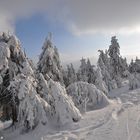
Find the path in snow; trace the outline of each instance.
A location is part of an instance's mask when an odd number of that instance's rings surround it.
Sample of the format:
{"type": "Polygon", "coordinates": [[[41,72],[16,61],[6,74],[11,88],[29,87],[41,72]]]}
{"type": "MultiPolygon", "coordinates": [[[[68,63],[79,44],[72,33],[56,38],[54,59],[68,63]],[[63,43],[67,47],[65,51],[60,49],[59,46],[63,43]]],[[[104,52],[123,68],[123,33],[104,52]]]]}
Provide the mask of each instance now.
{"type": "Polygon", "coordinates": [[[79,123],[77,123],[78,128],[74,128],[71,130],[62,131],[58,132],[53,132],[53,134],[49,134],[49,135],[47,134],[46,136],[42,137],[42,140],[66,140],[64,139],[72,140],[83,139],[81,140],[87,139],[87,135],[92,134],[94,130],[95,130],[101,127],[106,124],[113,118],[112,115],[115,111],[116,113],[115,107],[116,109],[116,105],[110,105],[110,106],[103,109],[98,110],[94,111],[88,112],[86,114],[83,118],[79,123]]]}
{"type": "MultiPolygon", "coordinates": [[[[127,109],[122,111],[124,112],[118,113],[119,112],[121,108],[117,110],[115,110],[111,113],[116,113],[117,115],[115,118],[111,116],[109,117],[110,114],[104,118],[104,120],[101,119],[101,121],[96,119],[97,122],[93,123],[91,122],[91,125],[87,127],[88,126],[82,126],[82,122],[80,122],[81,124],[80,128],[75,130],[63,131],[53,134],[52,134],[42,137],[42,140],[139,140],[140,136],[140,115],[139,117],[140,111],[140,106],[132,106],[134,107],[125,108],[127,109]],[[96,123],[98,122],[99,124],[96,123]],[[117,120],[116,118],[117,116],[117,120]]],[[[96,115],[92,112],[91,114],[90,113],[86,115],[94,115],[96,115]]],[[[87,121],[86,118],[82,121],[87,121]]],[[[90,122],[91,120],[91,119],[89,120],[90,122]]]]}

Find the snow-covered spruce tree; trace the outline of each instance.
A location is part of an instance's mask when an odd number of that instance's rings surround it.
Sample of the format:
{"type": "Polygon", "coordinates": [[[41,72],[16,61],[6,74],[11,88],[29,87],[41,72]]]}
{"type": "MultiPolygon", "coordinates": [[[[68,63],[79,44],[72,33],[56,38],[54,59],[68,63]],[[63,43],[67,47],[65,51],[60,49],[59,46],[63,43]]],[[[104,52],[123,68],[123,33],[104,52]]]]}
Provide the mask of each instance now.
{"type": "Polygon", "coordinates": [[[99,50],[97,51],[101,54],[99,54],[99,60],[101,58],[104,64],[108,69],[109,72],[110,66],[110,60],[108,55],[108,51],[106,49],[105,52],[103,50],[99,50]]]}
{"type": "Polygon", "coordinates": [[[18,98],[19,105],[18,106],[18,116],[17,121],[18,119],[18,124],[22,129],[28,131],[26,130],[32,129],[37,125],[40,123],[45,124],[47,123],[47,116],[49,112],[49,107],[48,103],[39,96],[36,91],[36,84],[35,80],[32,76],[28,75],[29,76],[22,74],[18,74],[14,79],[14,80],[10,82],[10,86],[8,87],[11,92],[12,90],[12,94],[14,93],[18,98]]]}
{"type": "Polygon", "coordinates": [[[67,94],[65,88],[58,82],[53,81],[48,75],[45,80],[44,76],[40,73],[40,84],[42,88],[39,89],[41,89],[42,97],[49,103],[50,107],[50,113],[49,111],[50,116],[50,120],[56,124],[63,125],[64,125],[73,121],[78,121],[81,117],[81,115],[79,111],[75,106],[72,100],[67,94]]]}
{"type": "Polygon", "coordinates": [[[96,87],[107,95],[108,94],[108,90],[106,84],[103,80],[103,78],[100,67],[98,66],[97,65],[96,76],[95,85],[96,87]]]}
{"type": "MultiPolygon", "coordinates": [[[[17,41],[19,43],[16,37],[14,36],[10,36],[9,34],[3,33],[2,33],[0,37],[0,75],[1,79],[0,90],[0,103],[3,109],[2,113],[2,119],[4,120],[8,120],[15,117],[16,118],[12,121],[16,121],[17,112],[13,111],[14,109],[15,111],[16,105],[18,103],[14,103],[17,101],[13,101],[13,95],[8,91],[8,87],[10,84],[10,82],[16,73],[18,73],[19,68],[20,67],[16,66],[15,61],[21,62],[21,58],[18,60],[17,61],[18,56],[17,54],[20,53],[16,50],[18,50],[18,46],[14,46],[17,45],[17,41]],[[14,58],[14,54],[16,54],[15,57],[14,58]]],[[[22,58],[22,54],[21,52],[21,56],[22,58]]]]}
{"type": "Polygon", "coordinates": [[[132,73],[136,71],[135,68],[133,59],[132,58],[129,66],[129,70],[131,74],[132,73]]]}
{"type": "MultiPolygon", "coordinates": [[[[69,85],[68,72],[68,65],[66,69],[62,69],[63,77],[64,85],[67,87],[69,85]]],[[[77,75],[76,74],[76,76],[77,76],[77,75]]]]}
{"type": "Polygon", "coordinates": [[[116,36],[113,36],[111,39],[111,45],[109,47],[108,53],[110,57],[110,61],[112,72],[112,76],[114,79],[116,75],[119,76],[120,74],[120,65],[119,61],[120,55],[120,47],[118,42],[117,41],[116,36]]]}
{"type": "Polygon", "coordinates": [[[116,36],[113,36],[111,40],[111,44],[109,48],[108,53],[110,57],[110,62],[112,74],[111,72],[113,80],[114,78],[119,76],[123,76],[123,72],[129,69],[128,68],[128,67],[126,58],[122,58],[122,56],[120,56],[120,47],[118,42],[117,41],[116,36]]]}
{"type": "Polygon", "coordinates": [[[83,81],[87,82],[88,81],[87,72],[87,66],[86,59],[83,58],[79,61],[81,61],[80,69],[78,71],[77,75],[78,81],[83,81]]]}
{"type": "Polygon", "coordinates": [[[55,109],[56,110],[52,110],[52,111],[54,114],[54,118],[56,119],[57,123],[59,123],[63,125],[69,123],[73,121],[76,122],[80,120],[81,119],[81,115],[79,111],[75,106],[71,98],[67,95],[65,87],[61,86],[59,82],[55,82],[51,80],[48,82],[51,96],[53,100],[53,102],[52,103],[55,109]]]}
{"type": "Polygon", "coordinates": [[[37,91],[40,96],[45,100],[48,101],[49,96],[48,98],[49,95],[48,92],[49,94],[49,89],[48,84],[44,77],[42,73],[37,73],[36,75],[38,80],[37,83],[38,81],[37,87],[37,91]]]}
{"type": "MultiPolygon", "coordinates": [[[[50,118],[54,123],[56,120],[56,124],[60,124],[64,125],[66,123],[73,121],[78,121],[81,117],[81,115],[78,109],[75,107],[73,102],[70,97],[66,94],[66,90],[65,89],[62,85],[63,85],[63,78],[62,71],[59,58],[59,55],[56,48],[53,45],[51,41],[51,37],[48,37],[43,46],[43,51],[40,57],[38,64],[38,68],[37,72],[38,78],[38,86],[37,90],[41,97],[47,101],[50,106],[50,110],[49,115],[50,113],[50,118]],[[61,86],[60,84],[61,82],[61,86]]],[[[74,73],[74,68],[71,68],[72,73],[74,73]]]]}
{"type": "Polygon", "coordinates": [[[59,81],[59,82],[63,83],[62,67],[60,63],[60,61],[59,56],[57,48],[53,45],[51,37],[51,35],[50,33],[47,39],[46,39],[42,48],[43,50],[39,58],[38,66],[38,70],[40,74],[41,73],[45,76],[46,74],[52,79],[55,81],[59,81]]]}
{"type": "Polygon", "coordinates": [[[90,83],[95,83],[95,72],[94,67],[95,66],[91,65],[89,58],[86,63],[86,59],[81,58],[83,59],[81,59],[81,64],[77,74],[77,79],[78,81],[82,81],[90,83]]]}
{"type": "Polygon", "coordinates": [[[139,76],[136,72],[132,74],[128,72],[127,75],[128,75],[129,83],[129,89],[132,90],[139,88],[140,88],[140,80],[139,76]]]}
{"type": "Polygon", "coordinates": [[[91,63],[89,59],[88,58],[87,63],[86,72],[87,70],[86,74],[87,72],[88,81],[86,82],[91,83],[95,84],[93,83],[95,83],[96,75],[95,76],[96,72],[94,69],[95,66],[93,65],[91,65],[91,63]]]}
{"type": "Polygon", "coordinates": [[[135,73],[136,72],[140,73],[140,58],[139,60],[137,56],[134,62],[132,59],[131,62],[129,66],[129,70],[131,73],[135,73]]]}
{"type": "Polygon", "coordinates": [[[65,81],[64,79],[64,82],[67,88],[68,85],[77,81],[77,75],[74,68],[72,63],[69,65],[67,65],[66,75],[64,77],[65,81]]]}
{"type": "Polygon", "coordinates": [[[104,58],[105,55],[103,51],[101,50],[99,50],[100,53],[97,64],[100,68],[101,70],[102,78],[105,83],[107,87],[108,91],[112,90],[114,86],[113,85],[113,84],[110,73],[109,68],[109,64],[108,66],[106,62],[109,60],[106,60],[105,62],[105,56],[104,58]]]}
{"type": "Polygon", "coordinates": [[[40,122],[41,122],[45,123],[47,118],[46,117],[46,112],[49,107],[47,103],[43,99],[42,100],[38,94],[37,96],[36,87],[36,81],[34,77],[34,72],[31,67],[29,62],[24,52],[22,51],[21,46],[19,41],[15,36],[4,33],[0,38],[0,59],[1,57],[0,66],[0,75],[1,79],[0,98],[1,102],[0,102],[3,107],[3,113],[2,117],[5,119],[12,119],[13,121],[13,125],[16,121],[22,128],[31,129],[35,126],[40,122]]]}
{"type": "Polygon", "coordinates": [[[111,77],[112,79],[116,80],[117,86],[120,87],[121,85],[121,75],[122,77],[124,70],[123,72],[122,64],[123,66],[122,61],[122,60],[120,56],[120,47],[118,42],[117,41],[116,36],[113,36],[111,40],[111,45],[109,47],[108,53],[110,57],[110,69],[111,73],[110,71],[111,77]]]}
{"type": "Polygon", "coordinates": [[[78,109],[79,109],[81,113],[87,112],[89,110],[97,108],[104,107],[109,104],[109,101],[107,97],[103,92],[96,88],[96,86],[92,84],[90,84],[86,82],[78,81],[80,82],[76,82],[72,84],[67,87],[67,91],[68,95],[70,95],[72,97],[73,101],[78,109]]]}
{"type": "Polygon", "coordinates": [[[123,72],[127,71],[128,69],[127,59],[125,58],[120,57],[120,61],[122,74],[123,77],[123,72]]]}

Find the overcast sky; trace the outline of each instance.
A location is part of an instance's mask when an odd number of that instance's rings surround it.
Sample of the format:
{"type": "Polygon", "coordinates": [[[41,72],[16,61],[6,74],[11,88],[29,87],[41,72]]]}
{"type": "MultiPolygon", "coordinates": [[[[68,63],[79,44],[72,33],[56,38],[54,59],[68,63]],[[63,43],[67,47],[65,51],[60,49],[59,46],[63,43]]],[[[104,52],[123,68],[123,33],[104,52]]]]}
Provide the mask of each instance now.
{"type": "Polygon", "coordinates": [[[34,58],[40,53],[41,49],[44,39],[48,32],[53,32],[53,38],[56,45],[60,51],[63,61],[73,61],[79,59],[83,56],[84,57],[97,57],[97,49],[107,49],[110,44],[110,39],[112,35],[117,35],[121,48],[122,55],[129,57],[133,57],[136,55],[140,56],[140,46],[139,48],[140,40],[140,19],[139,15],[140,11],[140,0],[0,0],[0,31],[9,31],[13,32],[17,34],[23,45],[30,57],[34,58]]]}

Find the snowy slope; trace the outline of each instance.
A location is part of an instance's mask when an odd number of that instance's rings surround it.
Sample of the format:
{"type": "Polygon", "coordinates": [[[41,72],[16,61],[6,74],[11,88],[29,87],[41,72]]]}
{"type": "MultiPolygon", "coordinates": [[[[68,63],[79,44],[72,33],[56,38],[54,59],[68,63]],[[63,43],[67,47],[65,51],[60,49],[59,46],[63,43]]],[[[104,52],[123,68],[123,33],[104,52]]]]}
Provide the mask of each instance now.
{"type": "Polygon", "coordinates": [[[9,133],[9,134],[5,132],[4,135],[6,136],[7,140],[56,140],[76,140],[80,139],[85,140],[139,140],[140,136],[140,107],[139,102],[133,102],[134,99],[129,97],[134,95],[134,96],[138,97],[140,92],[140,88],[134,91],[128,91],[128,87],[126,84],[125,86],[117,90],[112,91],[111,95],[113,99],[110,105],[106,106],[105,108],[92,111],[86,113],[79,122],[75,123],[71,123],[71,125],[63,127],[48,127],[41,125],[37,127],[34,131],[30,132],[27,134],[22,135],[17,132],[15,134],[9,133]],[[125,99],[124,101],[124,97],[125,95],[125,99]]]}
{"type": "Polygon", "coordinates": [[[112,96],[115,96],[116,93],[117,95],[116,99],[112,102],[112,104],[103,109],[98,110],[94,111],[88,112],[78,124],[71,130],[58,132],[58,133],[44,137],[44,140],[52,140],[50,139],[56,140],[71,139],[78,140],[76,139],[93,140],[139,140],[140,136],[140,106],[138,103],[139,97],[140,89],[138,89],[134,91],[128,91],[128,87],[127,85],[117,90],[112,91],[112,96]],[[137,98],[137,102],[133,102],[135,98],[137,98]],[[125,96],[125,101],[124,99],[125,96]]]}

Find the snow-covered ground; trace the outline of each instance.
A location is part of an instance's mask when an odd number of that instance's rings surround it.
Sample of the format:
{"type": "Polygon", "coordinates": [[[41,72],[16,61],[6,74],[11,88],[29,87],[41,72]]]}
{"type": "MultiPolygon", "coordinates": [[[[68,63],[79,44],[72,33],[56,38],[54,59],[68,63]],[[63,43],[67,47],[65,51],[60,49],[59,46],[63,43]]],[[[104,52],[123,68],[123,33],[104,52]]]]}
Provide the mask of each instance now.
{"type": "Polygon", "coordinates": [[[107,106],[104,108],[92,111],[90,111],[83,115],[81,120],[79,122],[73,123],[64,127],[54,126],[50,126],[50,128],[48,123],[47,126],[39,125],[36,129],[25,134],[19,134],[19,131],[17,130],[13,132],[14,127],[10,129],[2,132],[0,134],[4,135],[5,139],[8,140],[139,140],[140,138],[140,89],[138,89],[130,91],[128,88],[128,84],[129,83],[125,82],[123,87],[122,88],[113,90],[110,94],[110,98],[112,99],[111,104],[107,106]]]}

